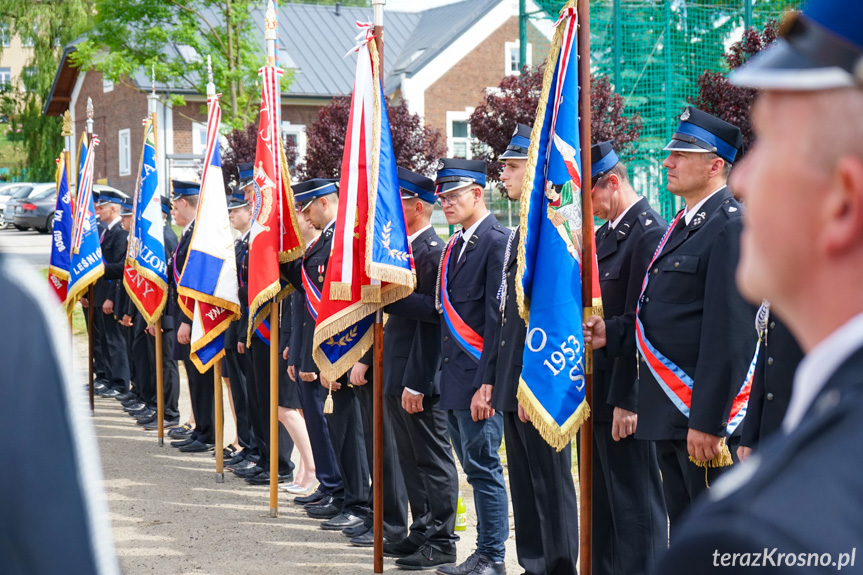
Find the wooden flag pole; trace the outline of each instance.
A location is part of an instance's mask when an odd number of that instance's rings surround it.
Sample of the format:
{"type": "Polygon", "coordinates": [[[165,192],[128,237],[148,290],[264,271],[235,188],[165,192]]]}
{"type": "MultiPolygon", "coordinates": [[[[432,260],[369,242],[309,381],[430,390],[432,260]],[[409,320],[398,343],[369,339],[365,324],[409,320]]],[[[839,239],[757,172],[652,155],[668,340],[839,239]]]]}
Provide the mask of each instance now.
{"type": "MultiPolygon", "coordinates": [[[[579,0],[577,9],[579,26],[577,37],[578,45],[577,49],[579,69],[579,100],[582,195],[582,212],[585,223],[593,215],[590,187],[591,177],[591,159],[590,154],[591,140],[590,53],[590,11],[589,0],[579,0]]],[[[581,575],[590,575],[592,571],[592,502],[593,418],[588,418],[582,426],[580,434],[579,466],[580,472],[580,547],[579,554],[581,575]]],[[[582,298],[584,319],[585,323],[592,314],[593,292],[593,264],[586,258],[593,257],[594,249],[593,226],[583,225],[582,241],[584,258],[582,268],[582,298]]],[[[584,348],[585,366],[585,399],[588,406],[593,405],[593,353],[592,346],[588,344],[584,348]]]]}
{"type": "Polygon", "coordinates": [[[214,395],[215,417],[215,447],[216,469],[216,483],[224,483],[223,438],[223,405],[222,386],[221,359],[214,363],[213,369],[214,377],[214,395]]]}
{"type": "MultiPolygon", "coordinates": [[[[164,447],[164,392],[163,349],[162,320],[160,316],[156,321],[155,326],[155,356],[156,378],[157,404],[157,428],[158,446],[164,447]]],[[[148,110],[152,124],[154,147],[155,154],[158,155],[158,138],[156,105],[158,101],[155,85],[155,63],[152,66],[152,89],[151,93],[148,97],[148,110]]],[[[156,191],[161,195],[161,188],[156,191]]]]}
{"type": "MultiPolygon", "coordinates": [[[[270,508],[269,517],[274,518],[278,517],[279,434],[280,424],[278,418],[278,391],[279,375],[278,370],[279,324],[278,303],[274,297],[270,305],[270,403],[269,417],[270,421],[270,443],[269,447],[270,461],[270,508]]],[[[275,51],[275,43],[277,36],[277,16],[272,0],[269,0],[265,20],[265,27],[267,54],[267,66],[276,66],[275,51]]],[[[281,169],[280,165],[277,169],[281,169]]]]}
{"type": "MultiPolygon", "coordinates": [[[[373,332],[373,359],[374,363],[373,382],[373,468],[372,472],[373,488],[373,573],[383,573],[383,473],[383,435],[384,431],[383,396],[383,314],[381,308],[376,311],[373,332]]],[[[386,0],[372,0],[374,11],[374,24],[373,33],[378,55],[379,72],[382,85],[384,69],[383,14],[386,0]]]]}
{"type": "MultiPolygon", "coordinates": [[[[94,338],[95,332],[93,323],[95,319],[94,314],[94,286],[92,282],[88,285],[88,323],[89,355],[88,359],[89,373],[89,398],[91,411],[91,415],[95,416],[95,404],[94,400],[95,392],[94,388],[95,384],[94,377],[94,338]]],[[[86,131],[88,135],[88,143],[90,147],[89,153],[93,153],[92,147],[93,119],[94,112],[92,102],[88,97],[87,108],[87,112],[86,131]]],[[[75,191],[80,194],[80,189],[75,191]]]]}

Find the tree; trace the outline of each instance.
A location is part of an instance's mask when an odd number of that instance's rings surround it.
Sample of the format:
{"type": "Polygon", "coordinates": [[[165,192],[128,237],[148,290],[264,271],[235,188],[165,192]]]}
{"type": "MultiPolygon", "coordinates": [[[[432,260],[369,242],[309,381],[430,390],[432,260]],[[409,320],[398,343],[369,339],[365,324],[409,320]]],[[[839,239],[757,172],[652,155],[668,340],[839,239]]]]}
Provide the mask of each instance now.
{"type": "MultiPolygon", "coordinates": [[[[121,81],[143,69],[149,71],[155,64],[157,80],[169,80],[172,86],[195,87],[201,94],[206,93],[208,55],[212,56],[214,79],[217,91],[226,94],[222,120],[228,126],[240,129],[256,118],[259,103],[258,70],[264,62],[261,43],[253,37],[252,13],[260,8],[260,3],[252,0],[96,0],[95,28],[86,41],[79,45],[73,57],[75,64],[85,70],[96,69],[114,81],[121,81]]],[[[173,104],[183,104],[182,96],[172,95],[173,104]]],[[[282,89],[287,87],[290,78],[283,78],[282,89]]]]}
{"type": "MultiPolygon", "coordinates": [[[[237,166],[241,163],[254,163],[257,142],[258,122],[254,122],[241,129],[234,129],[227,134],[221,146],[221,162],[224,181],[226,187],[237,184],[237,166]]],[[[288,165],[292,165],[296,162],[298,153],[295,143],[286,137],[283,140],[288,165]]]]}
{"type": "MultiPolygon", "coordinates": [[[[756,94],[756,90],[734,86],[729,83],[725,74],[706,71],[698,79],[699,93],[695,102],[696,106],[740,128],[743,134],[744,150],[748,149],[754,141],[754,133],[751,125],[750,112],[756,94]]],[[[738,67],[771,43],[778,37],[778,26],[776,21],[770,21],[761,32],[751,29],[746,30],[741,40],[733,44],[725,55],[726,62],[731,70],[738,67]]]]}
{"type": "MultiPolygon", "coordinates": [[[[517,123],[533,125],[542,86],[544,67],[526,68],[520,74],[504,78],[496,90],[490,90],[481,104],[474,110],[469,120],[471,131],[477,140],[472,147],[474,159],[483,159],[488,163],[487,173],[492,180],[497,180],[502,170],[498,157],[506,150],[517,123]]],[[[622,98],[612,90],[609,81],[603,77],[591,76],[591,142],[595,143],[611,139],[615,140],[618,152],[624,159],[631,152],[641,130],[641,120],[638,114],[627,116],[623,114],[624,103],[622,98]]]]}
{"type": "MultiPolygon", "coordinates": [[[[304,179],[317,177],[322,178],[339,178],[344,150],[344,144],[350,113],[350,96],[335,97],[330,104],[321,108],[317,119],[307,130],[307,150],[304,162],[298,168],[299,175],[304,179]]],[[[416,172],[431,176],[434,171],[436,161],[447,153],[438,129],[423,125],[419,116],[410,113],[405,102],[394,105],[387,101],[387,108],[395,156],[398,165],[416,172]]]]}
{"type": "Polygon", "coordinates": [[[18,0],[0,0],[0,19],[9,26],[8,31],[9,36],[19,36],[26,44],[32,44],[32,53],[20,78],[13,78],[11,83],[2,87],[0,94],[0,115],[8,117],[10,140],[23,147],[25,155],[26,178],[33,181],[50,181],[54,179],[56,167],[55,162],[63,147],[60,118],[44,116],[42,112],[43,103],[51,88],[63,45],[72,40],[89,27],[88,22],[92,12],[92,2],[87,0],[65,0],[61,2],[22,2],[18,0]]]}

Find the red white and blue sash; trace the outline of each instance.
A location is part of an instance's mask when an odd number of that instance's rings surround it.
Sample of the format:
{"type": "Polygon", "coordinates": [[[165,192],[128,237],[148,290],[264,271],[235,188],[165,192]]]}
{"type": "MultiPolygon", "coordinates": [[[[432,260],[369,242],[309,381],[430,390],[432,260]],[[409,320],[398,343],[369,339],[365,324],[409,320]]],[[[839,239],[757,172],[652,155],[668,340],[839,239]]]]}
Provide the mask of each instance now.
{"type": "MultiPolygon", "coordinates": [[[[306,305],[313,319],[317,320],[321,302],[322,295],[306,271],[304,263],[301,266],[303,287],[305,292],[306,305]]],[[[308,247],[306,252],[307,254],[317,242],[319,238],[318,236],[308,247]]]]}
{"type": "Polygon", "coordinates": [[[440,284],[441,302],[441,310],[444,320],[458,345],[471,357],[478,363],[483,350],[483,337],[478,334],[468,325],[464,321],[454,308],[450,300],[447,288],[448,284],[447,273],[450,260],[451,251],[460,234],[455,234],[448,243],[443,258],[440,284]]]}
{"type": "MultiPolygon", "coordinates": [[[[679,411],[688,419],[690,415],[693,385],[693,379],[657,349],[648,339],[640,318],[641,303],[650,278],[650,271],[659,256],[680,219],[685,213],[681,210],[666,230],[647,268],[638,300],[636,316],[636,343],[640,353],[660,387],[679,411]]],[[[760,338],[744,381],[733,401],[726,430],[729,437],[742,421],[746,414],[752,383],[761,343],[760,338]]]]}

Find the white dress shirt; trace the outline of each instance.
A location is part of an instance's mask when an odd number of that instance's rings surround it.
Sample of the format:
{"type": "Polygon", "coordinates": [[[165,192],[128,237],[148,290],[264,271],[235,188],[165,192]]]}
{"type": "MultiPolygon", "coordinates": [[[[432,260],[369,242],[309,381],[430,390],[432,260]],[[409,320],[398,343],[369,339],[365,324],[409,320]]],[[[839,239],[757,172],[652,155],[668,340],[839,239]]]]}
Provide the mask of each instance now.
{"type": "Polygon", "coordinates": [[[491,214],[488,212],[480,218],[466,230],[462,229],[462,235],[463,243],[459,255],[458,260],[460,260],[467,246],[468,242],[479,226],[483,220],[487,218],[491,214]]]}
{"type": "Polygon", "coordinates": [[[612,222],[610,224],[611,229],[615,229],[620,223],[624,217],[631,209],[636,203],[642,199],[642,197],[640,197],[629,206],[612,222]]]}
{"type": "Polygon", "coordinates": [[[688,225],[694,217],[698,211],[710,198],[718,192],[726,187],[725,183],[721,187],[715,190],[699,202],[691,209],[687,209],[684,214],[685,224],[688,225]]]}

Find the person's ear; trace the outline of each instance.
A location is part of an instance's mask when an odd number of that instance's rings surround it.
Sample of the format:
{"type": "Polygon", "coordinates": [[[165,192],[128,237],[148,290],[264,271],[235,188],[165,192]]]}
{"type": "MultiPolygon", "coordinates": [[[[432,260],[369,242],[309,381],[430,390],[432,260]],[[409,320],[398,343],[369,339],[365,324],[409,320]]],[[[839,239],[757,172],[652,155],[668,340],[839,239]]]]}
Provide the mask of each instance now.
{"type": "Polygon", "coordinates": [[[823,217],[818,219],[824,222],[822,240],[825,251],[831,255],[839,255],[859,245],[863,239],[863,159],[852,156],[845,156],[838,161],[828,187],[828,192],[820,203],[823,217]]]}

